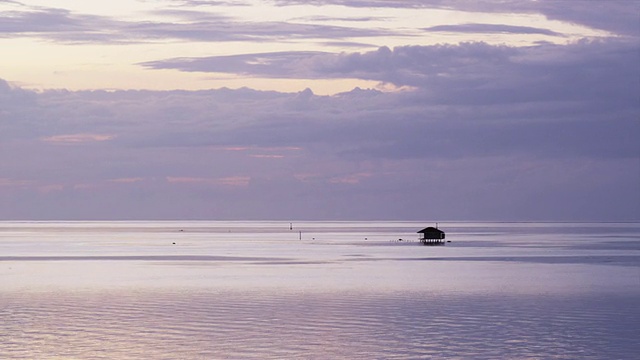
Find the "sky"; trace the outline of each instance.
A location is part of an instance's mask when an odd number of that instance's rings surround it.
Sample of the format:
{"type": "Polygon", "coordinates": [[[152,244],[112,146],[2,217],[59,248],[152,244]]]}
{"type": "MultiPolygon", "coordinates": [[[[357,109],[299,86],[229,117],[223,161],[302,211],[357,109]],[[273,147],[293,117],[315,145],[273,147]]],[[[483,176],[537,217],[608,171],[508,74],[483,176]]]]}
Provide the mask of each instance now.
{"type": "Polygon", "coordinates": [[[268,0],[109,0],[0,0],[0,220],[413,220],[436,221],[640,221],[640,1],[458,0],[268,0]]]}

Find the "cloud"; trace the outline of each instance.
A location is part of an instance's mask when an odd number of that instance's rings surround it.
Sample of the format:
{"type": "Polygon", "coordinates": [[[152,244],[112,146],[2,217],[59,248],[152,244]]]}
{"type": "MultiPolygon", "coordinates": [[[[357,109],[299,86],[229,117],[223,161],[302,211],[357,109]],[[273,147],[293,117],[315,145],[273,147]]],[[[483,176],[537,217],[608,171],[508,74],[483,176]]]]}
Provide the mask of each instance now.
{"type": "Polygon", "coordinates": [[[22,125],[34,135],[4,143],[0,158],[4,174],[12,174],[3,183],[17,185],[4,187],[0,212],[7,219],[24,213],[42,217],[155,218],[282,218],[345,219],[438,217],[500,219],[539,219],[547,216],[559,219],[629,219],[637,214],[637,149],[638,107],[597,112],[583,103],[556,103],[506,104],[502,101],[443,103],[426,102],[420,93],[384,93],[362,90],[331,96],[305,95],[244,90],[180,91],[51,92],[35,93],[37,121],[22,125]],[[92,127],[96,134],[115,134],[108,147],[47,146],[40,138],[70,132],[79,127],[92,127]],[[113,110],[100,117],[88,117],[76,110],[107,107],[113,110]],[[582,197],[596,199],[598,212],[583,204],[582,197]],[[442,205],[435,209],[423,209],[425,199],[442,205]],[[255,156],[296,154],[273,160],[255,156]],[[39,211],[30,213],[28,204],[39,203],[39,211]],[[45,194],[40,189],[50,184],[57,185],[45,194]],[[180,103],[180,112],[170,110],[180,103]],[[568,205],[581,204],[578,210],[568,205]]]}
{"type": "Polygon", "coordinates": [[[249,185],[251,178],[252,177],[246,176],[232,176],[234,177],[229,177],[218,179],[218,183],[219,183],[223,185],[235,187],[245,187],[249,185]]]}
{"type": "Polygon", "coordinates": [[[493,24],[461,24],[459,25],[442,25],[425,28],[424,30],[431,32],[450,32],[473,33],[503,33],[526,34],[540,34],[552,36],[563,36],[556,32],[546,29],[523,26],[517,26],[493,24]]]}
{"type": "Polygon", "coordinates": [[[372,176],[372,174],[370,173],[357,173],[355,174],[351,174],[339,177],[334,177],[330,179],[329,180],[330,183],[335,184],[350,184],[352,185],[359,184],[362,180],[372,176]]]}
{"type": "Polygon", "coordinates": [[[124,178],[110,179],[109,182],[116,183],[125,184],[129,184],[142,182],[146,179],[139,177],[135,177],[131,178],[124,178]]]}
{"type": "Polygon", "coordinates": [[[177,19],[172,22],[153,20],[153,16],[143,20],[124,20],[103,16],[75,13],[67,9],[34,7],[30,8],[0,12],[0,37],[35,37],[65,43],[135,43],[174,40],[199,41],[208,42],[285,40],[298,39],[329,39],[333,41],[353,37],[376,37],[393,35],[392,31],[380,29],[366,29],[329,25],[304,24],[292,22],[249,22],[216,13],[189,10],[166,10],[153,12],[148,15],[160,15],[177,19]]]}
{"type": "Polygon", "coordinates": [[[280,22],[267,22],[247,23],[236,21],[226,21],[216,20],[214,21],[204,21],[185,24],[171,23],[155,23],[131,24],[123,28],[123,33],[129,33],[129,37],[140,41],[158,39],[178,39],[194,41],[252,41],[306,39],[343,39],[351,37],[374,37],[392,35],[391,31],[372,29],[360,29],[338,26],[322,25],[300,24],[280,22]]]}
{"type": "Polygon", "coordinates": [[[279,52],[209,57],[199,58],[180,58],[140,63],[144,67],[156,69],[177,69],[183,71],[213,72],[222,73],[232,73],[246,75],[270,77],[307,78],[315,78],[319,77],[309,65],[321,57],[333,58],[332,54],[320,52],[300,51],[302,52],[279,52]]]}
{"type": "Polygon", "coordinates": [[[63,185],[55,184],[51,184],[49,185],[45,185],[38,187],[38,191],[42,193],[46,194],[54,192],[59,192],[64,190],[64,186],[63,185]]]}
{"type": "Polygon", "coordinates": [[[0,12],[0,37],[15,37],[19,36],[30,37],[39,37],[55,41],[84,43],[85,42],[126,42],[127,36],[119,31],[127,23],[102,16],[82,14],[75,14],[68,10],[56,8],[28,8],[19,10],[0,12]]]}
{"type": "MultiPolygon", "coordinates": [[[[317,6],[332,5],[338,5],[350,7],[365,8],[374,8],[378,7],[383,8],[428,8],[433,6],[432,2],[418,2],[410,0],[311,0],[307,1],[299,0],[276,0],[275,3],[282,6],[287,5],[295,5],[304,4],[317,6]]],[[[440,1],[436,1],[435,4],[440,3],[440,1]]]]}
{"type": "Polygon", "coordinates": [[[58,135],[50,136],[42,138],[42,141],[53,144],[59,144],[64,145],[85,143],[98,142],[102,142],[111,140],[115,137],[113,135],[101,134],[66,134],[64,135],[58,135]]]}
{"type": "Polygon", "coordinates": [[[385,93],[369,90],[358,90],[333,96],[317,96],[309,92],[290,94],[249,90],[173,91],[57,92],[31,93],[5,86],[0,96],[23,99],[24,106],[4,109],[3,136],[15,139],[18,134],[52,142],[108,141],[111,146],[145,148],[228,148],[243,149],[254,158],[286,155],[288,147],[319,151],[313,146],[325,146],[334,155],[357,159],[376,158],[401,159],[479,157],[508,153],[544,157],[567,157],[628,158],[638,156],[638,147],[632,135],[638,131],[637,117],[639,85],[630,74],[637,73],[638,46],[633,43],[611,41],[580,43],[564,46],[546,44],[522,49],[476,43],[447,46],[400,47],[363,53],[341,54],[313,53],[256,54],[243,57],[217,57],[203,65],[177,61],[163,65],[205,70],[214,64],[254,76],[278,76],[354,77],[415,87],[413,92],[385,93]]]}
{"type": "Polygon", "coordinates": [[[398,87],[409,86],[421,89],[424,101],[435,103],[483,104],[501,102],[513,104],[540,101],[571,101],[589,98],[595,101],[606,98],[611,104],[636,102],[634,96],[639,84],[627,75],[636,71],[639,45],[634,42],[612,40],[591,42],[585,41],[569,45],[544,44],[523,48],[516,48],[478,43],[465,43],[458,45],[412,46],[398,47],[392,50],[383,46],[375,51],[359,53],[283,52],[197,58],[182,58],[148,62],[140,65],[155,69],[177,69],[183,71],[229,73],[260,77],[312,79],[329,78],[353,78],[391,83],[398,87]]]}
{"type": "Polygon", "coordinates": [[[562,2],[556,2],[552,1],[544,2],[539,2],[540,10],[548,19],[565,21],[580,24],[626,36],[631,36],[637,39],[639,35],[638,14],[640,11],[640,3],[635,1],[617,0],[602,2],[595,2],[587,0],[578,0],[580,1],[562,2]]]}
{"type": "Polygon", "coordinates": [[[383,8],[429,8],[484,13],[506,13],[541,14],[552,20],[556,20],[578,24],[627,36],[638,37],[638,25],[637,16],[640,9],[640,5],[637,1],[615,0],[603,2],[595,2],[591,0],[560,1],[508,0],[493,1],[461,0],[456,1],[442,0],[417,1],[405,0],[277,0],[277,4],[284,5],[309,4],[318,6],[331,5],[337,5],[360,8],[378,7],[383,8]]]}
{"type": "MultiPolygon", "coordinates": [[[[352,7],[366,8],[379,7],[410,8],[419,8],[432,6],[430,2],[418,2],[410,0],[275,0],[272,2],[278,6],[303,5],[321,6],[330,5],[338,5],[352,7]]],[[[192,7],[193,6],[210,6],[212,7],[221,5],[232,6],[249,6],[252,4],[250,1],[242,0],[216,1],[218,0],[172,0],[176,5],[192,7]]]]}
{"type": "Polygon", "coordinates": [[[0,188],[5,187],[25,187],[30,185],[34,183],[32,181],[20,180],[16,180],[4,178],[0,178],[0,188]]]}
{"type": "Polygon", "coordinates": [[[0,217],[199,218],[422,219],[426,217],[457,219],[530,220],[636,220],[640,218],[640,170],[638,166],[640,122],[637,42],[624,38],[559,45],[544,44],[522,48],[473,43],[454,45],[395,47],[360,53],[284,52],[200,59],[202,64],[184,58],[150,64],[192,71],[222,71],[268,77],[358,78],[411,87],[413,91],[393,92],[359,89],[331,96],[319,96],[308,90],[297,93],[240,89],[193,91],[27,91],[0,80],[0,163],[2,167],[0,217]],[[53,146],[42,139],[65,142],[98,141],[102,146],[53,146]],[[425,200],[440,206],[424,207],[425,200]]]}
{"type": "MultiPolygon", "coordinates": [[[[251,6],[247,1],[173,1],[174,6],[141,14],[138,20],[111,17],[75,12],[63,8],[30,6],[13,2],[4,4],[20,4],[0,13],[0,37],[10,38],[23,37],[38,38],[56,42],[80,44],[88,43],[107,44],[161,43],[169,41],[222,42],[251,42],[309,40],[323,40],[327,44],[340,43],[340,46],[365,46],[362,39],[371,39],[379,43],[391,37],[408,35],[401,30],[330,24],[336,20],[358,23],[384,19],[379,17],[363,16],[337,18],[333,16],[298,17],[285,21],[251,21],[223,14],[215,7],[224,6],[251,6]],[[319,22],[315,24],[299,22],[301,20],[319,22]]],[[[315,6],[336,5],[360,8],[403,8],[440,9],[470,12],[501,13],[541,14],[553,20],[575,23],[629,37],[638,38],[637,15],[639,8],[638,3],[627,1],[609,1],[605,4],[580,1],[564,2],[510,1],[458,1],[454,2],[437,0],[423,2],[375,0],[328,0],[306,1],[287,0],[270,3],[276,8],[292,5],[311,5],[315,6]]],[[[557,37],[565,35],[548,29],[500,24],[446,24],[425,29],[430,32],[440,31],[470,33],[536,34],[557,37]]]]}
{"type": "Polygon", "coordinates": [[[247,176],[230,176],[232,177],[214,178],[184,177],[167,177],[167,182],[171,184],[194,185],[221,186],[234,187],[245,187],[249,185],[251,178],[247,176]]]}
{"type": "Polygon", "coordinates": [[[211,0],[173,0],[173,2],[179,5],[188,6],[190,7],[195,6],[214,6],[212,7],[219,6],[250,6],[252,2],[244,0],[229,0],[225,1],[211,0]]]}

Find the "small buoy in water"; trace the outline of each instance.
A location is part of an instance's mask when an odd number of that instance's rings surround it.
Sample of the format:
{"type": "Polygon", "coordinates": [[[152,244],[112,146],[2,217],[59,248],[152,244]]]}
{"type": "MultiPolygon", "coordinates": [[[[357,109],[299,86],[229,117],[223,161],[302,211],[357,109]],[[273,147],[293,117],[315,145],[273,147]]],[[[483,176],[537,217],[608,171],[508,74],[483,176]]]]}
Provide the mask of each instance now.
{"type": "Polygon", "coordinates": [[[397,240],[400,242],[402,242],[403,241],[401,237],[400,239],[397,240]]]}
{"type": "Polygon", "coordinates": [[[177,243],[173,242],[172,244],[175,245],[177,243]]]}

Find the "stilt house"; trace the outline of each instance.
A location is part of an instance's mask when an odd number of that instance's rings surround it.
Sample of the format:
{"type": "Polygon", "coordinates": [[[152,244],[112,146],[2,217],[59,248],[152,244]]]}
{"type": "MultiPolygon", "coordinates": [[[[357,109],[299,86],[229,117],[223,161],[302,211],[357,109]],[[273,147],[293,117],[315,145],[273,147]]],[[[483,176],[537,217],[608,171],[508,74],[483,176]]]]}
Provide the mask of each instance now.
{"type": "Polygon", "coordinates": [[[420,241],[423,245],[443,245],[445,242],[445,233],[437,228],[432,227],[428,227],[416,232],[421,234],[420,241]]]}

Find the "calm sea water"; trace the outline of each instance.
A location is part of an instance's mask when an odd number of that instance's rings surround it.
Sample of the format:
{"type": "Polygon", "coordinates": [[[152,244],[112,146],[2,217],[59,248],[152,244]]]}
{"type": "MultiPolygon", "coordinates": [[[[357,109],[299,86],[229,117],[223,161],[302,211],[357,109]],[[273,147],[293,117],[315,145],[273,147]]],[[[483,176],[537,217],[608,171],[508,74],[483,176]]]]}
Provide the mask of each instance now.
{"type": "Polygon", "coordinates": [[[450,359],[637,359],[640,355],[640,223],[439,223],[451,242],[443,246],[420,246],[415,231],[432,224],[405,222],[293,222],[253,222],[0,222],[0,359],[450,359]]]}

